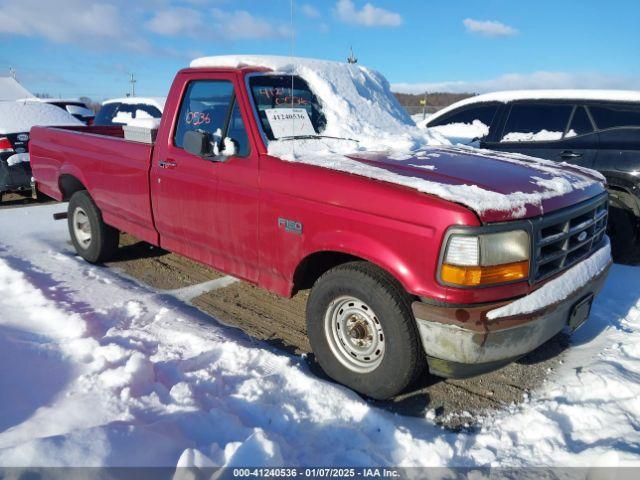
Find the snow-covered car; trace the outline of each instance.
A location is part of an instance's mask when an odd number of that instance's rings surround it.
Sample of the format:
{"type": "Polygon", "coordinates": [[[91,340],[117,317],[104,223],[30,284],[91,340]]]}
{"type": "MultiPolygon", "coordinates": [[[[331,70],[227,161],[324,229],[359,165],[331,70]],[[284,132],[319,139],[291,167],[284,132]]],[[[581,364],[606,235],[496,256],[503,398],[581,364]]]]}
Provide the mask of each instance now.
{"type": "Polygon", "coordinates": [[[103,102],[102,107],[95,117],[94,124],[101,126],[126,125],[136,125],[135,120],[161,119],[165,104],[166,98],[162,97],[126,97],[122,98],[112,99],[103,102]]]}
{"type": "Polygon", "coordinates": [[[596,169],[606,178],[610,197],[609,233],[615,258],[622,260],[636,257],[640,252],[640,122],[640,91],[596,90],[531,90],[499,92],[475,96],[456,103],[436,113],[425,122],[426,127],[443,135],[454,143],[462,143],[493,150],[525,154],[541,158],[596,169]]]}
{"type": "Polygon", "coordinates": [[[55,106],[39,102],[9,101],[0,103],[0,202],[4,193],[32,191],[32,176],[29,161],[29,132],[32,126],[81,126],[82,123],[66,112],[55,106]]]}
{"type": "Polygon", "coordinates": [[[14,101],[24,99],[37,98],[23,86],[13,77],[0,77],[0,101],[14,101]]]}

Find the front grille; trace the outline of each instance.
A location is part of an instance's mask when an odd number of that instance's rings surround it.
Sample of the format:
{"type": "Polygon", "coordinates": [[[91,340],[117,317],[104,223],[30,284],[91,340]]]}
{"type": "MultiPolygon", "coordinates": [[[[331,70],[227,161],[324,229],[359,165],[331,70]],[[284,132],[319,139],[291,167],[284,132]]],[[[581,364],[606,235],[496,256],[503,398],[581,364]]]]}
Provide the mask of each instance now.
{"type": "Polygon", "coordinates": [[[599,247],[605,234],[607,220],[608,204],[606,194],[577,206],[544,216],[534,222],[533,238],[534,242],[534,253],[532,264],[532,282],[539,282],[560,272],[572,266],[587,256],[599,247]]]}

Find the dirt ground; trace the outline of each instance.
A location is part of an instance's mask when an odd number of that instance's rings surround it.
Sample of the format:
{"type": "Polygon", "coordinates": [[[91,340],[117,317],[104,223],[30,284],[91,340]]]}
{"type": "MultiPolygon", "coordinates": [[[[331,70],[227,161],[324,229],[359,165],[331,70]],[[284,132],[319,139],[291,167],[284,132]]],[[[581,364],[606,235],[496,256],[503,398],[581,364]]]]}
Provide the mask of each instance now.
{"type": "MultiPolygon", "coordinates": [[[[465,380],[445,380],[426,374],[406,392],[391,401],[373,402],[376,406],[404,415],[425,416],[430,410],[438,423],[450,429],[472,429],[478,426],[477,418],[486,412],[522,402],[531,390],[541,385],[549,373],[561,359],[561,352],[569,346],[567,337],[559,336],[517,362],[496,372],[465,380]]],[[[286,299],[239,281],[228,286],[196,296],[190,300],[191,304],[227,325],[239,328],[249,335],[292,354],[306,354],[310,352],[305,325],[305,308],[308,291],[302,291],[291,299],[286,299]]],[[[162,290],[173,290],[224,277],[222,273],[196,263],[178,255],[155,248],[128,235],[122,235],[119,256],[106,265],[154,288],[162,290]]],[[[305,356],[311,368],[318,376],[329,380],[317,366],[312,354],[305,356]]]]}
{"type": "Polygon", "coordinates": [[[0,203],[0,209],[21,207],[34,205],[39,204],[53,203],[55,200],[41,194],[40,194],[38,199],[31,198],[30,194],[26,193],[23,195],[15,193],[7,193],[2,196],[2,200],[0,203]]]}

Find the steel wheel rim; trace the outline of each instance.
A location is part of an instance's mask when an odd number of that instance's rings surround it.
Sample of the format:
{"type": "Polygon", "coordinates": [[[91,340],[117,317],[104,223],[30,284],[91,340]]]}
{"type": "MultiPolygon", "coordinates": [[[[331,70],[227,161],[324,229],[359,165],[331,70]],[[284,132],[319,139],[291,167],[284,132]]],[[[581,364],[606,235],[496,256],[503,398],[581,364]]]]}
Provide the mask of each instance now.
{"type": "Polygon", "coordinates": [[[90,246],[92,238],[91,227],[88,215],[86,213],[81,207],[76,207],[73,214],[72,222],[74,235],[79,245],[84,249],[88,248],[90,246]]]}
{"type": "Polygon", "coordinates": [[[324,322],[326,338],[334,356],[347,368],[358,373],[366,373],[374,370],[381,364],[385,351],[385,338],[382,325],[375,313],[366,303],[352,296],[341,296],[331,302],[326,311],[324,322]]]}

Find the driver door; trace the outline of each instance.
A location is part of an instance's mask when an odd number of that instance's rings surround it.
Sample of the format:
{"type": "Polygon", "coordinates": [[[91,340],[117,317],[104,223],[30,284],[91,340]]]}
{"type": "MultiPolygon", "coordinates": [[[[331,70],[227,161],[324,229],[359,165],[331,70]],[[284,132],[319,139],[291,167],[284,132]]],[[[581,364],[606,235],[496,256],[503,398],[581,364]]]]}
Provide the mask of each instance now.
{"type": "Polygon", "coordinates": [[[251,157],[243,119],[234,118],[237,113],[235,75],[220,73],[213,77],[210,73],[200,79],[191,75],[180,84],[174,86],[179,92],[172,92],[171,98],[180,98],[180,102],[167,108],[178,113],[166,144],[156,146],[151,172],[152,195],[155,220],[162,247],[250,280],[254,279],[257,260],[257,155],[251,157]],[[203,158],[188,152],[182,147],[186,131],[198,130],[209,134],[212,139],[224,138],[231,126],[237,148],[234,155],[203,158]],[[235,190],[230,192],[230,184],[235,190]]]}

